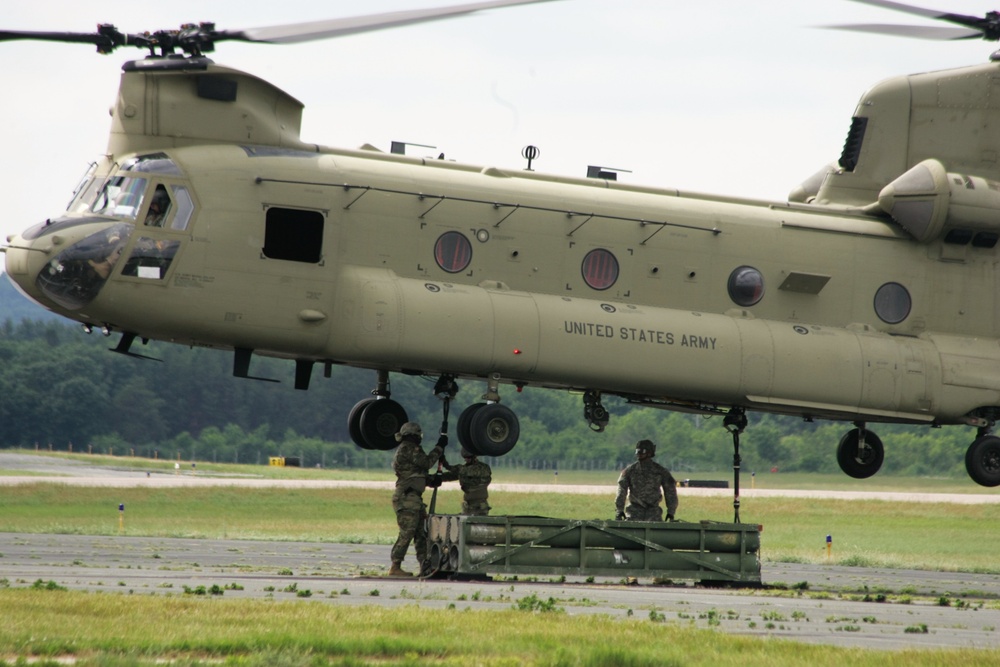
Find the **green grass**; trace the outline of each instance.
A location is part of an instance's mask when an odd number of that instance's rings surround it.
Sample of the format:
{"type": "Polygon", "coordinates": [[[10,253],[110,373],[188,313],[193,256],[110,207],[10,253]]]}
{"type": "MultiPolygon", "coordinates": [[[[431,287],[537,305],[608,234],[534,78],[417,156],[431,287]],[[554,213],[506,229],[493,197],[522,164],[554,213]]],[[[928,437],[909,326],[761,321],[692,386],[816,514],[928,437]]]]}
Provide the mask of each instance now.
{"type": "MultiPolygon", "coordinates": [[[[421,608],[418,603],[392,609],[368,604],[332,605],[317,599],[295,601],[222,599],[159,592],[149,596],[0,586],[0,666],[32,662],[47,667],[66,657],[83,666],[151,665],[156,664],[278,666],[349,665],[624,666],[849,665],[899,667],[1000,665],[1000,650],[869,651],[745,637],[658,621],[643,614],[627,620],[552,612],[537,604],[514,604],[506,611],[471,611],[458,601],[448,610],[421,608]]],[[[126,505],[124,534],[150,536],[391,543],[397,533],[387,490],[356,489],[134,488],[93,488],[41,482],[3,488],[0,532],[119,534],[119,502],[126,505]]],[[[743,498],[742,521],[763,524],[762,559],[826,563],[825,535],[833,535],[833,563],[1000,573],[994,552],[1000,538],[994,505],[913,503],[861,500],[743,498]]],[[[577,495],[560,492],[559,484],[614,485],[606,473],[580,471],[561,474],[548,493],[492,492],[495,513],[575,518],[611,518],[612,494],[577,495]]],[[[198,474],[344,479],[342,472],[198,463],[198,474]]],[[[680,519],[732,521],[732,496],[697,498],[680,489],[680,519]]],[[[543,483],[553,473],[497,470],[497,482],[543,483]]],[[[82,456],[103,466],[158,466],[157,470],[173,470],[173,463],[82,456]]],[[[460,492],[439,491],[438,506],[442,512],[458,512],[460,492]]],[[[925,480],[901,480],[886,491],[929,490],[925,480]]],[[[753,481],[758,488],[778,488],[779,474],[753,481]]],[[[360,471],[355,478],[390,479],[389,471],[360,471]]],[[[792,482],[790,488],[810,488],[809,479],[792,482]]],[[[944,485],[933,490],[956,492],[944,485]]]]}
{"type": "Polygon", "coordinates": [[[287,666],[332,664],[538,666],[679,666],[742,667],[746,665],[839,667],[846,664],[859,667],[992,666],[1000,662],[1000,650],[931,650],[888,652],[809,645],[770,639],[747,638],[638,617],[624,621],[604,616],[573,616],[563,613],[512,609],[488,612],[461,609],[437,610],[411,605],[393,609],[370,605],[344,606],[310,602],[290,602],[96,594],[56,590],[0,589],[0,656],[37,657],[43,660],[74,657],[77,665],[151,665],[164,659],[187,665],[210,664],[287,666]]]}

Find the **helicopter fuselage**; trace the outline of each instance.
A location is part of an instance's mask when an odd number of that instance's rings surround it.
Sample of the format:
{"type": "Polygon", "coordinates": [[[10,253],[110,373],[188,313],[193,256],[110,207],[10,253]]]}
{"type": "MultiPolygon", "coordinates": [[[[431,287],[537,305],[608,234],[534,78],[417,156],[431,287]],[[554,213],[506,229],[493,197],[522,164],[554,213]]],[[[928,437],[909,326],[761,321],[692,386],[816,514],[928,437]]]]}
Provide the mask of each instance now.
{"type": "MultiPolygon", "coordinates": [[[[916,240],[912,228],[869,206],[768,202],[634,186],[603,178],[570,178],[384,153],[371,147],[332,150],[298,140],[299,103],[258,78],[205,62],[198,66],[127,66],[114,112],[109,149],[64,215],[10,239],[6,271],[25,293],[49,309],[81,322],[138,337],[323,363],[619,395],[648,406],[711,412],[734,407],[849,421],[992,425],[1000,405],[1000,321],[994,298],[998,277],[996,243],[958,243],[942,234],[916,240]]],[[[941,202],[922,190],[914,200],[941,202]]],[[[832,170],[828,182],[851,175],[832,170]]]]}

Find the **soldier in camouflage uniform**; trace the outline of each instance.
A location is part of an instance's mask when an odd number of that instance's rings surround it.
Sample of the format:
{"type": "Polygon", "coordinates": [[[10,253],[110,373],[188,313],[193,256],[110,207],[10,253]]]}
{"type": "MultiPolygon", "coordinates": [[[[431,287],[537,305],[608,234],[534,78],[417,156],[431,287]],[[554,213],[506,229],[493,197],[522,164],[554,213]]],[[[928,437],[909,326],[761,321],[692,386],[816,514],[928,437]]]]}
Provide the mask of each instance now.
{"type": "Polygon", "coordinates": [[[441,481],[458,481],[463,492],[462,512],[464,515],[483,516],[488,515],[491,508],[488,503],[488,486],[491,481],[491,467],[486,463],[478,460],[476,455],[463,447],[461,453],[466,463],[453,465],[445,461],[443,466],[449,471],[441,476],[441,481]]]}
{"type": "Polygon", "coordinates": [[[399,444],[392,463],[397,479],[392,501],[399,529],[398,537],[391,551],[391,567],[387,576],[404,577],[413,575],[401,569],[401,565],[411,542],[414,542],[417,559],[422,566],[426,558],[426,537],[423,524],[427,509],[422,500],[422,494],[427,484],[427,472],[443,455],[444,448],[447,444],[447,436],[442,434],[436,446],[426,455],[421,447],[422,433],[421,427],[416,422],[406,422],[395,436],[399,444]]]}
{"type": "Polygon", "coordinates": [[[636,462],[631,464],[622,471],[618,481],[618,492],[616,498],[616,520],[653,521],[661,521],[661,510],[659,504],[662,496],[666,500],[667,521],[673,521],[678,506],[677,485],[669,470],[652,460],[655,455],[655,446],[650,440],[640,440],[636,446],[636,462]],[[629,504],[626,508],[626,498],[629,504]]]}

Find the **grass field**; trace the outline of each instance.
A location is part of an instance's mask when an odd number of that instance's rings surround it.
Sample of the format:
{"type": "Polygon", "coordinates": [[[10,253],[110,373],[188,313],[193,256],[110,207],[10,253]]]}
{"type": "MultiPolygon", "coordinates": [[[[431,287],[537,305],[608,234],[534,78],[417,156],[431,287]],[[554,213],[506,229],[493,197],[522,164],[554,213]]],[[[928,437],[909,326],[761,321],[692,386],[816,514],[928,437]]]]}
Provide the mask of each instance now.
{"type": "MultiPolygon", "coordinates": [[[[70,657],[79,665],[217,664],[294,666],[333,665],[573,665],[670,666],[789,665],[970,666],[1000,664],[1000,650],[980,650],[883,652],[744,638],[672,623],[573,616],[536,608],[493,612],[332,605],[309,601],[193,599],[185,596],[101,594],[9,586],[0,584],[0,665],[55,665],[70,657]]],[[[3,488],[0,494],[0,532],[119,534],[119,503],[125,504],[125,535],[389,543],[397,534],[387,491],[366,489],[94,488],[48,483],[34,483],[3,488]]],[[[995,506],[874,501],[743,499],[742,521],[763,524],[762,559],[826,563],[825,535],[833,535],[833,563],[1000,573],[996,553],[1000,535],[995,506]]],[[[550,493],[493,492],[490,500],[500,513],[583,518],[610,518],[613,496],[560,494],[558,484],[614,484],[604,474],[561,472],[550,493]]],[[[681,488],[680,519],[732,521],[732,497],[687,498],[681,488]]],[[[336,471],[282,469],[259,466],[215,466],[199,463],[199,474],[345,478],[336,471]]],[[[926,480],[885,479],[883,490],[910,491],[929,486],[926,480]]],[[[143,462],[111,457],[98,465],[173,467],[173,462],[143,462]]],[[[507,479],[498,470],[497,481],[539,483],[552,473],[520,473],[507,479]]],[[[443,512],[458,511],[459,493],[442,490],[437,501],[443,512]]],[[[365,479],[389,479],[388,472],[358,472],[365,479]]],[[[944,481],[935,490],[954,492],[957,481],[944,481]]],[[[765,479],[771,489],[786,477],[777,475],[765,479]]],[[[800,479],[794,488],[813,488],[800,479]]]]}
{"type": "MultiPolygon", "coordinates": [[[[347,542],[389,544],[395,539],[396,529],[387,491],[363,489],[244,489],[237,487],[155,488],[96,488],[40,483],[5,488],[0,516],[0,531],[90,534],[118,534],[120,504],[126,505],[125,530],[128,535],[347,542]]],[[[860,500],[742,498],[741,521],[764,525],[762,560],[1000,573],[996,552],[1000,539],[1000,525],[995,519],[996,505],[936,503],[930,495],[927,503],[860,500]],[[832,560],[827,561],[826,536],[832,536],[832,560]]],[[[613,486],[606,495],[559,493],[559,486],[568,483],[561,478],[549,493],[518,493],[494,490],[490,497],[496,513],[564,518],[612,518],[614,509],[613,486]]],[[[680,489],[679,520],[733,521],[732,497],[689,497],[680,489]]],[[[248,466],[199,464],[198,475],[256,475],[352,478],[334,471],[248,466]]],[[[457,490],[441,490],[437,508],[444,513],[458,513],[461,503],[457,490]]],[[[100,466],[147,465],[155,462],[103,456],[96,461],[100,466]]],[[[910,491],[927,485],[926,481],[886,478],[895,491],[910,491]]],[[[498,475],[498,481],[532,482],[534,474],[498,475]]],[[[354,477],[389,480],[389,474],[365,470],[354,477]]],[[[591,473],[579,472],[576,477],[584,484],[591,473]]],[[[155,464],[172,471],[172,461],[155,464]]],[[[851,480],[846,488],[856,488],[857,480],[851,480]]],[[[795,488],[810,488],[801,480],[795,488]]]]}

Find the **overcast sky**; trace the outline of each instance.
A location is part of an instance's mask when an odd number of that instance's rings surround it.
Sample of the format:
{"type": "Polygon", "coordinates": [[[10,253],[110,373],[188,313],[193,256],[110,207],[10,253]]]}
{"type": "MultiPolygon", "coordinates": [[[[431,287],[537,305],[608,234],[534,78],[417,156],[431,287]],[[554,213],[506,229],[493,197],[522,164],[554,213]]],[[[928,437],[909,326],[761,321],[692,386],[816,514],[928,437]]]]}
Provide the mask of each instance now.
{"type": "MultiPolygon", "coordinates": [[[[391,140],[433,145],[452,160],[517,169],[525,166],[519,152],[528,143],[541,148],[536,171],[583,177],[589,164],[631,170],[621,181],[783,201],[793,187],[839,155],[857,101],[865,89],[888,76],[983,63],[997,45],[981,41],[936,42],[818,29],[824,25],[861,22],[933,24],[928,20],[843,0],[686,0],[559,0],[339,39],[283,46],[222,43],[212,59],[265,78],[306,104],[301,138],[312,143],[353,148],[367,142],[388,151],[391,140]]],[[[1,42],[0,165],[2,200],[0,239],[61,212],[86,165],[103,152],[122,62],[142,57],[142,51],[127,48],[102,57],[89,45],[1,42]]],[[[91,32],[97,23],[112,23],[127,33],[176,27],[185,22],[214,21],[220,29],[236,29],[451,4],[448,0],[402,0],[253,2],[222,0],[132,0],[115,3],[39,0],[5,5],[0,28],[91,32]]],[[[995,6],[981,0],[937,0],[937,7],[980,16],[995,6]]]]}

